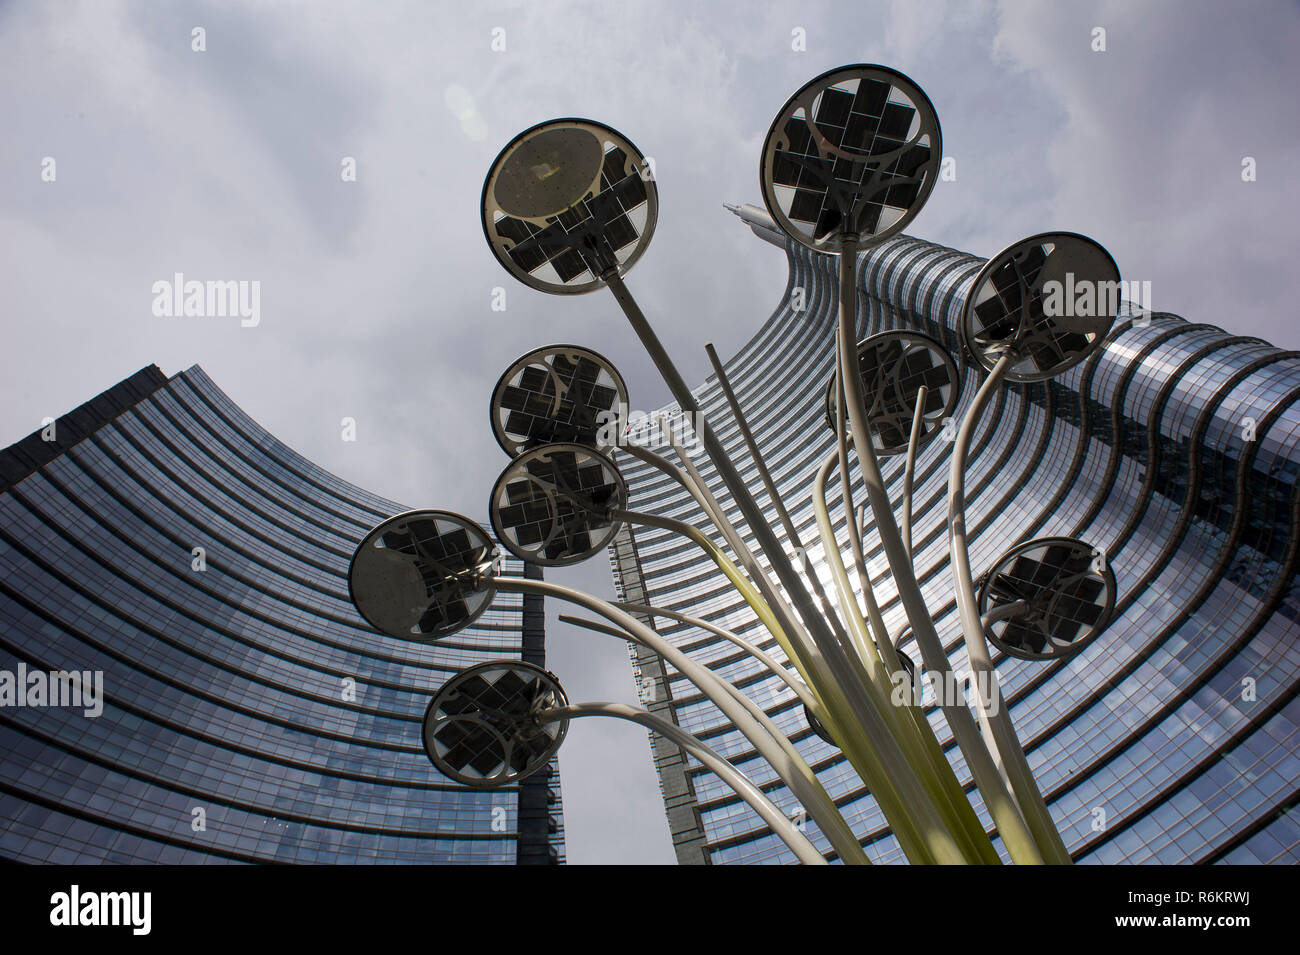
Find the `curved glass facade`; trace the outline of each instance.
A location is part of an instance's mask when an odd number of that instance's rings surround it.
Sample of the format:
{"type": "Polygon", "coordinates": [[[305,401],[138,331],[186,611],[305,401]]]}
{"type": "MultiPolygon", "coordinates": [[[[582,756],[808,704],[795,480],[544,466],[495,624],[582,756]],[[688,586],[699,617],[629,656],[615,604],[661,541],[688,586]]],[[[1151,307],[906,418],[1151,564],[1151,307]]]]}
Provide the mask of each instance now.
{"type": "MultiPolygon", "coordinates": [[[[557,770],[517,788],[490,793],[467,790],[436,773],[421,747],[421,720],[431,694],[456,670],[492,658],[545,662],[541,600],[503,594],[472,627],[437,645],[419,645],[382,636],[363,623],[349,599],[346,573],[356,543],[381,519],[407,509],[348,484],[295,453],[251,420],[197,366],[168,379],[151,366],[56,422],[52,442],[35,434],[0,454],[0,858],[25,862],[548,863],[564,858],[557,770]],[[99,707],[68,705],[69,693],[33,695],[37,684],[66,687],[71,673],[84,674],[75,689],[99,707]]],[[[507,558],[504,573],[522,576],[524,565],[507,558]]]]}
{"type": "MultiPolygon", "coordinates": [[[[1064,664],[1028,662],[994,654],[1012,716],[1046,800],[1074,858],[1082,863],[1300,862],[1300,825],[1291,811],[1300,792],[1300,641],[1300,592],[1296,580],[1300,455],[1300,355],[1166,313],[1144,314],[1125,306],[1102,350],[1053,381],[1004,387],[986,412],[972,446],[967,482],[972,567],[978,575],[1018,541],[1045,536],[1075,536],[1104,549],[1119,582],[1116,619],[1092,645],[1064,664]]],[[[804,543],[821,563],[810,493],[813,473],[834,444],[822,411],[838,313],[838,262],[787,244],[760,209],[731,207],[759,236],[785,250],[791,275],[780,305],[726,369],[804,543]]],[[[962,350],[959,321],[966,294],[984,260],[903,235],[861,256],[859,337],[894,327],[922,331],[945,343],[965,376],[959,420],[983,376],[962,350]]],[[[747,636],[781,660],[781,650],[701,551],[666,531],[640,527],[622,533],[611,550],[617,588],[625,598],[693,614],[747,636]]],[[[793,694],[733,645],[660,617],[655,629],[745,689],[796,742],[877,862],[903,861],[881,813],[837,750],[813,735],[793,694]]],[[[794,861],[753,812],[710,774],[661,739],[652,739],[679,862],[794,861]]],[[[936,439],[918,455],[914,508],[914,550],[920,583],[956,672],[967,670],[947,562],[947,443],[936,439]]],[[[633,652],[647,702],[725,753],[793,815],[794,799],[712,704],[661,660],[633,652]]],[[[633,506],[710,526],[684,490],[648,465],[621,454],[633,506]]],[[[715,379],[694,391],[707,418],[762,505],[767,500],[715,379]]],[[[882,550],[868,534],[866,558],[891,636],[907,627],[882,550]]],[[[963,783],[971,777],[934,706],[927,709],[963,783]]],[[[892,499],[901,503],[901,456],[881,461],[892,499]]],[[[720,499],[728,497],[704,455],[694,458],[720,499]]],[[[829,845],[810,821],[808,832],[829,854],[829,845]]],[[[752,543],[736,508],[728,515],[752,543]]],[[[855,471],[855,500],[866,501],[855,471]]]]}

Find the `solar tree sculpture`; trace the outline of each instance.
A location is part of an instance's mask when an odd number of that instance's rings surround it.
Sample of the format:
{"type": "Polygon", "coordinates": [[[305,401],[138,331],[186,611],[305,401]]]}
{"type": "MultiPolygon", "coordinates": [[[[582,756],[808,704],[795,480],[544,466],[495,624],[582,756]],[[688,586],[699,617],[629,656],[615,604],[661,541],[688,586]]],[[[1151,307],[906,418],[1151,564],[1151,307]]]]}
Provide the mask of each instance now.
{"type": "MultiPolygon", "coordinates": [[[[775,224],[795,242],[840,259],[839,312],[834,373],[826,388],[825,411],[836,444],[815,470],[810,493],[834,595],[828,594],[779,494],[717,352],[706,346],[723,394],[784,535],[781,541],[623,281],[654,235],[658,186],[643,155],[615,129],[585,119],[557,119],[527,129],[502,149],[482,188],[483,228],[490,247],[505,269],[531,288],[562,295],[609,288],[683,411],[754,540],[750,547],[665,420],[659,422],[678,463],[618,437],[629,396],[621,375],[604,357],[573,344],[536,348],[509,367],[491,395],[492,430],[511,460],[492,488],[489,509],[495,538],[517,558],[545,566],[570,566],[606,548],[623,522],[680,532],[709,555],[781,647],[785,663],[728,630],[671,608],[612,603],[553,582],[502,576],[497,547],[477,523],[442,511],[414,511],[387,519],[360,544],[349,571],[352,599],[367,622],[397,638],[435,641],[473,622],[499,592],[540,594],[572,603],[603,619],[560,618],[647,647],[698,687],[767,761],[830,845],[823,851],[727,760],[675,724],[635,707],[605,703],[570,704],[553,674],[516,660],[479,664],[453,677],[435,695],[423,721],[425,750],[441,773],[472,788],[514,784],[548,764],[573,718],[600,715],[636,721],[676,743],[736,790],[802,862],[868,864],[862,845],[800,753],[757,704],[641,621],[658,615],[694,626],[743,648],[795,693],[817,735],[838,746],[878,803],[909,862],[997,863],[999,855],[938,741],[913,686],[917,668],[887,631],[864,558],[863,537],[878,538],[926,671],[941,687],[955,686],[952,668],[922,593],[912,561],[911,492],[917,450],[937,436],[958,405],[962,382],[957,363],[934,338],[899,329],[856,340],[858,253],[904,230],[933,189],[942,154],[939,123],[929,99],[908,77],[882,66],[855,65],[825,73],[797,92],[778,113],[763,146],[760,173],[764,200],[775,224]],[[633,510],[615,458],[624,452],[653,465],[684,486],[713,524],[718,539],[683,521],[633,510]],[[825,486],[836,471],[857,592],[837,540],[825,486]],[[880,457],[906,453],[900,523],[880,472],[880,457]],[[849,464],[856,457],[866,505],[855,509],[849,464]]],[[[954,437],[949,482],[950,565],[968,658],[979,690],[974,711],[960,695],[937,693],[940,706],[1011,860],[1019,864],[1069,862],[1001,698],[987,643],[1019,658],[1063,660],[1077,653],[1105,628],[1115,603],[1115,580],[1102,552],[1080,541],[1053,537],[1012,547],[977,584],[972,580],[965,528],[964,474],[972,433],[989,398],[1004,381],[1040,381],[1070,368],[1101,345],[1117,311],[1096,294],[1091,308],[1076,308],[1051,285],[1118,289],[1118,270],[1103,249],[1080,235],[1053,232],[1018,242],[988,262],[967,294],[962,331],[968,360],[986,374],[954,437]]]]}

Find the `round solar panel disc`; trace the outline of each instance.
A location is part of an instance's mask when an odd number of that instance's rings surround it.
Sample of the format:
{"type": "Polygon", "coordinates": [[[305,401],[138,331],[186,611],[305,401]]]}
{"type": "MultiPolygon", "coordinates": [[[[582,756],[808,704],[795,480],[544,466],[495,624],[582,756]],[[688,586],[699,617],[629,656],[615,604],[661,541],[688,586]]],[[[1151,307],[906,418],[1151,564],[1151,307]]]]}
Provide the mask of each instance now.
{"type": "Polygon", "coordinates": [[[583,445],[558,443],[539,446],[518,456],[505,468],[494,486],[489,503],[493,530],[506,549],[524,561],[545,566],[567,566],[581,562],[606,548],[622,523],[608,517],[609,510],[626,508],[627,488],[619,471],[610,459],[595,449],[583,445]]]}
{"type": "Polygon", "coordinates": [[[434,766],[447,777],[477,789],[495,789],[514,784],[544,769],[560,748],[568,729],[568,720],[540,720],[543,711],[568,705],[568,700],[558,680],[546,670],[524,662],[504,660],[477,664],[456,674],[437,691],[425,712],[422,735],[425,751],[434,766]]]}
{"type": "Polygon", "coordinates": [[[1116,583],[1113,571],[1096,548],[1077,539],[1054,537],[1024,542],[1006,552],[983,578],[978,597],[980,617],[987,618],[985,634],[989,641],[1009,656],[1027,660],[1066,660],[1080,652],[1105,629],[1113,612],[1116,598],[1116,583]]]}
{"type": "Polygon", "coordinates": [[[1121,283],[1118,268],[1106,250],[1088,237],[1072,233],[1043,233],[1017,242],[989,260],[977,276],[966,299],[962,322],[963,341],[972,358],[990,370],[1005,352],[1013,354],[1006,376],[1012,381],[1029,382],[1050,379],[1084,360],[1103,344],[1120,306],[1121,283]]]}
{"type": "MultiPolygon", "coordinates": [[[[961,378],[953,359],[938,341],[920,333],[890,329],[860,341],[857,350],[860,380],[872,442],[877,454],[889,455],[907,452],[920,386],[925,385],[927,389],[917,448],[923,447],[942,430],[944,419],[954,414],[961,392],[961,378]]],[[[836,382],[832,372],[826,387],[824,403],[827,425],[834,431],[837,419],[836,382]]]]}
{"type": "Polygon", "coordinates": [[[586,119],[566,118],[543,122],[519,134],[499,153],[485,180],[481,202],[485,238],[499,262],[522,283],[547,293],[576,294],[597,290],[605,284],[601,277],[612,268],[623,274],[641,257],[653,234],[658,210],[657,188],[648,161],[630,141],[608,126],[586,119]]]}
{"type": "Polygon", "coordinates": [[[350,597],[363,619],[378,631],[397,638],[429,643],[455,633],[474,622],[490,605],[496,593],[486,582],[496,570],[500,550],[477,524],[460,515],[439,510],[414,510],[388,518],[370,531],[354,552],[348,574],[350,597]]]}
{"type": "Polygon", "coordinates": [[[602,429],[611,421],[617,423],[625,413],[629,399],[627,387],[617,369],[600,355],[588,349],[567,345],[552,345],[534,350],[513,363],[498,381],[491,399],[491,421],[494,434],[504,450],[513,457],[538,444],[569,443],[598,447],[602,429]]]}
{"type": "Polygon", "coordinates": [[[924,92],[909,77],[884,66],[859,64],[838,68],[817,77],[794,94],[778,114],[767,135],[761,155],[760,179],[764,201],[775,224],[795,241],[818,252],[839,253],[842,234],[857,234],[861,247],[875,244],[902,231],[919,214],[933,187],[942,157],[941,131],[935,110],[924,92]]]}

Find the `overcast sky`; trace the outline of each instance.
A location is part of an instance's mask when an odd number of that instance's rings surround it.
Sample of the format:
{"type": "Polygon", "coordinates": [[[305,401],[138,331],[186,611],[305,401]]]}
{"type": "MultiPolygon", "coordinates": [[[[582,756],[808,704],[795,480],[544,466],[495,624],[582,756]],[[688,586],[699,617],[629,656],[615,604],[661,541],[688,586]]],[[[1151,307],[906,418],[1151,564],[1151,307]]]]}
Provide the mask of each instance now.
{"type": "MultiPolygon", "coordinates": [[[[843,63],[878,62],[907,72],[935,103],[957,180],[939,183],[910,233],[984,256],[1036,231],[1081,231],[1108,247],[1126,279],[1151,282],[1150,306],[1299,349],[1296,249],[1300,13],[1289,2],[1037,2],[643,3],[139,3],[42,1],[0,4],[0,295],[6,332],[0,355],[0,447],[152,362],[171,375],[198,362],[242,408],[289,445],[342,477],[409,506],[446,508],[485,518],[487,491],[506,461],[487,428],[487,398],[500,372],[521,353],[554,341],[587,344],[614,360],[630,383],[633,408],[652,410],[668,400],[610,296],[551,297],[517,284],[490,255],[478,220],[481,182],[494,156],[519,129],[556,116],[586,116],[616,127],[654,160],[662,207],[655,239],[628,281],[690,383],[707,375],[706,339],[733,353],[774,308],[786,282],[783,257],[721,208],[724,201],[761,203],[756,174],[762,140],[778,108],[809,78],[843,63]],[[152,285],[179,272],[192,279],[260,281],[260,324],[242,328],[239,318],[156,317],[152,285]],[[341,440],[341,418],[357,420],[357,441],[341,440]],[[341,180],[344,157],[356,159],[356,181],[341,180]],[[491,310],[494,288],[506,289],[506,311],[491,310]],[[195,27],[204,28],[206,51],[193,50],[195,27]]],[[[628,723],[575,721],[561,756],[570,862],[672,862],[673,856],[644,731],[628,723]]],[[[550,610],[549,662],[574,699],[636,700],[625,649],[612,639],[559,626],[550,610]]],[[[604,557],[550,578],[613,594],[604,557]]]]}

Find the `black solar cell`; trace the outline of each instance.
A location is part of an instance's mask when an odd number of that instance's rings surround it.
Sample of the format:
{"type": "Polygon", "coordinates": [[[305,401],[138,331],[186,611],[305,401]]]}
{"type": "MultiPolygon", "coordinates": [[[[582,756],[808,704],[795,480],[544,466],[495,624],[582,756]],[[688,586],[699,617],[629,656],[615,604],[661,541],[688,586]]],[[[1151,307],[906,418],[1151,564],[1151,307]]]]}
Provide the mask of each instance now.
{"type": "Polygon", "coordinates": [[[841,89],[829,88],[822,93],[814,114],[816,126],[825,133],[828,128],[843,128],[847,121],[854,102],[854,95],[841,89]]]}
{"type": "Polygon", "coordinates": [[[853,107],[854,111],[872,117],[879,117],[884,109],[892,88],[891,84],[870,78],[865,78],[860,81],[855,95],[853,107]]]}

